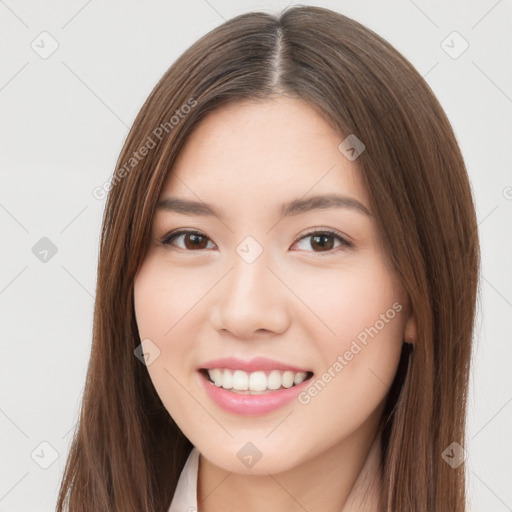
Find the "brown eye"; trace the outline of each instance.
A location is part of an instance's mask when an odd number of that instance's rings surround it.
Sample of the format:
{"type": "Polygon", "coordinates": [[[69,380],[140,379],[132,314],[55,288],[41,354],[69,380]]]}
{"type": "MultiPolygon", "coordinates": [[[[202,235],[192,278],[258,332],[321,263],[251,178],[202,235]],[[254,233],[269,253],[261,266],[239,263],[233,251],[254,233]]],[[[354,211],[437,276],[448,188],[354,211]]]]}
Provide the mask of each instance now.
{"type": "Polygon", "coordinates": [[[351,248],[353,244],[336,233],[331,231],[315,231],[317,232],[312,232],[300,238],[296,243],[300,243],[304,240],[310,239],[310,241],[305,244],[307,251],[307,245],[314,250],[311,252],[324,253],[330,252],[340,247],[351,248]],[[335,246],[337,240],[338,246],[335,246]]]}
{"type": "Polygon", "coordinates": [[[178,246],[177,249],[183,249],[187,251],[192,251],[199,250],[207,248],[206,246],[209,239],[202,233],[194,231],[183,231],[172,233],[166,236],[161,242],[163,245],[168,246],[175,248],[173,242],[179,239],[183,239],[184,246],[178,246]]]}
{"type": "Polygon", "coordinates": [[[311,236],[311,247],[314,248],[316,247],[322,250],[331,250],[334,246],[334,238],[332,235],[324,234],[317,235],[311,236]]]}

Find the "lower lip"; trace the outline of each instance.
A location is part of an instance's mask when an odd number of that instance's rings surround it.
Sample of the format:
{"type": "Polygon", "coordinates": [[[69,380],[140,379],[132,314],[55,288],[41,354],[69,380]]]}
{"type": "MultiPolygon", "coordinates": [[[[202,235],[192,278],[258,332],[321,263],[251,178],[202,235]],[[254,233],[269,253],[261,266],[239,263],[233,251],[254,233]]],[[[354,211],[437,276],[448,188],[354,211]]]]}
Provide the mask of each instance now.
{"type": "Polygon", "coordinates": [[[213,383],[209,381],[207,377],[198,371],[201,382],[204,387],[206,392],[217,405],[226,411],[232,413],[245,416],[255,416],[269,413],[282,407],[293,400],[306,387],[310,384],[310,378],[297,385],[295,385],[290,388],[277,390],[256,395],[236,393],[217,386],[213,383]]]}

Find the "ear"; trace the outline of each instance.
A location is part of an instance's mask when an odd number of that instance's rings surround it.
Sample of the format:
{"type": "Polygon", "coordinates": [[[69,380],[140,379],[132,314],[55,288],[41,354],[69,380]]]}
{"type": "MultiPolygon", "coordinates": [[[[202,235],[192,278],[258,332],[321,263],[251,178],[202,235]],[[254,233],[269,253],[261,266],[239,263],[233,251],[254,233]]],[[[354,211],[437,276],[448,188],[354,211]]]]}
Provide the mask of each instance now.
{"type": "Polygon", "coordinates": [[[407,320],[405,326],[403,339],[405,343],[409,343],[413,345],[416,341],[418,336],[416,320],[414,316],[413,312],[410,312],[407,320]]]}

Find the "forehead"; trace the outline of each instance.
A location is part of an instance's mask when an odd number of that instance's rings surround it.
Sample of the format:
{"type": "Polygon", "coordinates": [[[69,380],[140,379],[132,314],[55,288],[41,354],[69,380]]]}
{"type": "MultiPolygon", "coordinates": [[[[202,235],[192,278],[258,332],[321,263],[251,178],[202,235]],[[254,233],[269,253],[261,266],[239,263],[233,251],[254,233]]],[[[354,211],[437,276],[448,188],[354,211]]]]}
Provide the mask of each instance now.
{"type": "Polygon", "coordinates": [[[279,96],[274,98],[256,101],[246,100],[224,106],[209,114],[198,124],[185,143],[168,176],[162,192],[162,197],[170,195],[198,200],[205,199],[226,208],[230,205],[248,208],[257,200],[259,207],[309,195],[339,193],[351,196],[368,206],[368,200],[357,164],[349,160],[339,151],[338,146],[345,137],[328,124],[321,115],[303,100],[279,96]]]}

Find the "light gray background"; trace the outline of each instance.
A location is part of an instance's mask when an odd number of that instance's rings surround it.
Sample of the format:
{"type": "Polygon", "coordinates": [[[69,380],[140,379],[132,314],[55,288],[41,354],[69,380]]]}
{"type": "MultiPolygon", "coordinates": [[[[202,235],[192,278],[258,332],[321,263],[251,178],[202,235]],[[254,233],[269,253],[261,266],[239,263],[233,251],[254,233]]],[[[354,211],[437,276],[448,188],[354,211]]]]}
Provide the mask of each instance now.
{"type": "MultiPolygon", "coordinates": [[[[0,0],[2,65],[0,70],[1,132],[1,165],[0,216],[2,240],[0,275],[0,297],[2,337],[0,419],[1,458],[0,475],[0,512],[52,511],[77,416],[90,349],[99,234],[104,201],[93,198],[92,189],[109,180],[128,129],[150,91],[172,62],[195,40],[234,15],[253,10],[277,12],[288,3],[223,0],[193,0],[183,3],[128,1],[17,2],[0,0]],[[49,237],[59,251],[44,264],[31,250],[42,237],[49,237]],[[30,45],[50,47],[50,38],[39,35],[45,30],[58,42],[58,49],[45,60],[30,45]]],[[[512,511],[511,461],[512,457],[512,385],[510,333],[512,329],[512,277],[510,272],[512,191],[511,160],[512,125],[511,0],[459,1],[394,0],[385,2],[327,1],[314,3],[346,14],[382,35],[410,60],[429,83],[450,118],[465,157],[476,197],[483,258],[481,288],[470,398],[467,455],[471,511],[512,511]],[[470,47],[455,59],[464,42],[451,32],[457,31],[470,47]]]]}

